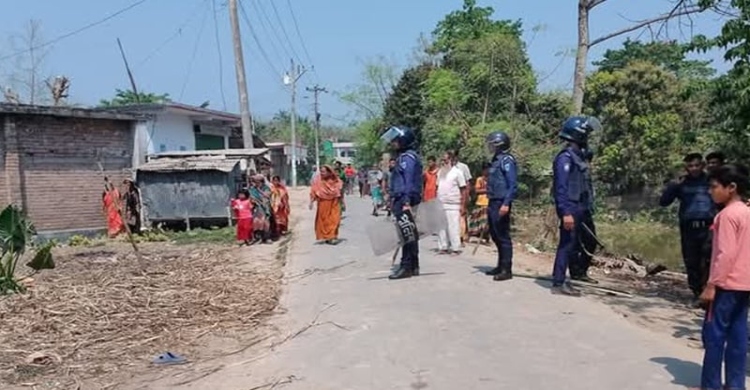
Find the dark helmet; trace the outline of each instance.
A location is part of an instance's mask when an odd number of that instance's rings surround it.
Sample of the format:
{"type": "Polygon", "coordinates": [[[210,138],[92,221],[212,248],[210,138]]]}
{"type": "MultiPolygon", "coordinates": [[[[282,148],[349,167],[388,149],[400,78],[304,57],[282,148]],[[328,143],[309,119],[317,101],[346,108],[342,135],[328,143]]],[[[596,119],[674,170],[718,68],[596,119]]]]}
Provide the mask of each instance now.
{"type": "Polygon", "coordinates": [[[602,126],[599,120],[595,117],[583,116],[573,116],[565,120],[558,136],[563,139],[577,144],[580,146],[585,146],[588,141],[589,133],[596,131],[596,132],[601,131],[602,126]]]}
{"type": "Polygon", "coordinates": [[[488,149],[488,152],[493,155],[499,152],[507,152],[511,147],[511,141],[509,136],[505,132],[501,131],[495,131],[489,134],[488,134],[485,141],[488,149]]]}
{"type": "Polygon", "coordinates": [[[416,147],[416,134],[411,128],[403,126],[392,126],[386,130],[386,131],[380,138],[382,142],[389,144],[393,142],[397,142],[399,151],[405,150],[416,147]]]}

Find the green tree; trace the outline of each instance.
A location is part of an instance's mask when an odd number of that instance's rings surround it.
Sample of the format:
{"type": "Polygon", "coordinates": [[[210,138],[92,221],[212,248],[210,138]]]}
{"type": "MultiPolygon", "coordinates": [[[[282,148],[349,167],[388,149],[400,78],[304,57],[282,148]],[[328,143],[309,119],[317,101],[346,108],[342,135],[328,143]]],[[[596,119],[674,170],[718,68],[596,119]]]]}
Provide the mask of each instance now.
{"type": "Polygon", "coordinates": [[[398,68],[393,62],[389,61],[384,57],[381,56],[374,59],[366,61],[362,73],[362,82],[348,87],[344,92],[335,92],[340,100],[353,107],[357,116],[366,120],[371,120],[381,117],[388,97],[392,92],[398,78],[398,68]]]}
{"type": "Polygon", "coordinates": [[[170,101],[169,94],[159,94],[140,92],[137,94],[131,90],[126,90],[116,89],[115,97],[110,100],[101,100],[99,104],[100,107],[113,107],[137,104],[152,103],[165,103],[170,101]]]}
{"type": "Polygon", "coordinates": [[[601,71],[612,71],[626,67],[630,63],[636,61],[646,61],[662,67],[671,72],[681,79],[706,79],[714,76],[717,71],[710,66],[711,61],[691,60],[686,60],[686,54],[690,49],[689,44],[682,44],[676,41],[658,41],[645,43],[628,39],[623,43],[623,47],[619,49],[608,49],[600,60],[592,62],[601,71]]]}
{"type": "Polygon", "coordinates": [[[383,121],[386,125],[399,124],[411,127],[417,132],[418,141],[421,143],[421,131],[424,127],[430,111],[425,101],[426,93],[426,87],[425,85],[433,66],[429,64],[422,64],[418,66],[406,69],[395,86],[391,94],[387,97],[384,108],[383,117],[383,121]]]}
{"type": "Polygon", "coordinates": [[[427,50],[436,53],[448,54],[460,43],[479,39],[488,34],[498,33],[521,37],[522,33],[521,21],[499,20],[493,20],[494,9],[490,7],[478,7],[475,0],[464,0],[462,9],[451,12],[440,21],[433,32],[433,45],[427,50]]]}

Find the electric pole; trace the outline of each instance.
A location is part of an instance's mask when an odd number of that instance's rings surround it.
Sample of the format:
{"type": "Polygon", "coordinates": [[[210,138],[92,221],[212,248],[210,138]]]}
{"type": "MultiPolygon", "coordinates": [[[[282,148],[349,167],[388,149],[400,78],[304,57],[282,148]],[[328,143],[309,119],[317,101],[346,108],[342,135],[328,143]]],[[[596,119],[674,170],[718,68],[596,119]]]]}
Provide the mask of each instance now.
{"type": "Polygon", "coordinates": [[[297,188],[297,152],[296,129],[296,104],[297,82],[307,70],[299,65],[295,65],[294,58],[290,62],[291,66],[290,71],[284,76],[284,84],[290,85],[291,89],[291,133],[292,155],[292,187],[297,188]]]}
{"type": "Polygon", "coordinates": [[[320,127],[319,97],[319,92],[327,93],[328,91],[324,88],[316,84],[313,88],[309,87],[305,89],[308,91],[314,93],[314,101],[315,123],[315,148],[316,152],[315,154],[316,168],[320,170],[320,143],[319,139],[320,127]]]}
{"type": "Polygon", "coordinates": [[[229,0],[229,14],[232,31],[235,62],[236,78],[238,90],[241,115],[241,124],[243,140],[243,146],[246,150],[254,148],[253,136],[254,134],[254,128],[250,112],[246,78],[239,23],[237,4],[237,0],[229,0]]]}

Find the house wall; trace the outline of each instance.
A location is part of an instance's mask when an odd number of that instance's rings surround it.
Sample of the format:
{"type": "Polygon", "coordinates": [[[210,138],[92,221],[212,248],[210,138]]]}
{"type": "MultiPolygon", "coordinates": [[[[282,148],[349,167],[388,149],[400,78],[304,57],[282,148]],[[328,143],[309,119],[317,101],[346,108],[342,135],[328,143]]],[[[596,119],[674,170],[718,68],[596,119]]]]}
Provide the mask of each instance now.
{"type": "Polygon", "coordinates": [[[138,182],[141,193],[142,203],[150,223],[158,221],[179,221],[193,219],[229,219],[229,200],[234,197],[241,180],[241,174],[238,166],[230,173],[218,171],[190,171],[164,172],[138,171],[138,182]]]}
{"type": "MultiPolygon", "coordinates": [[[[154,119],[144,123],[143,128],[138,131],[140,137],[145,138],[145,155],[153,154],[162,152],[183,151],[191,151],[196,150],[196,142],[194,128],[195,123],[189,116],[170,113],[159,113],[154,116],[154,119]]],[[[227,127],[209,126],[204,125],[200,127],[202,134],[218,135],[224,137],[224,148],[229,148],[230,142],[231,129],[227,127]]]]}
{"type": "Polygon", "coordinates": [[[103,177],[105,173],[111,181],[119,185],[124,178],[131,176],[133,154],[134,134],[132,122],[95,119],[65,118],[37,115],[8,115],[3,118],[0,147],[0,154],[3,162],[0,183],[0,207],[12,203],[21,207],[28,213],[38,232],[79,231],[99,230],[106,227],[106,222],[102,214],[102,194],[104,186],[103,177]],[[104,171],[100,171],[99,162],[104,171]]]}

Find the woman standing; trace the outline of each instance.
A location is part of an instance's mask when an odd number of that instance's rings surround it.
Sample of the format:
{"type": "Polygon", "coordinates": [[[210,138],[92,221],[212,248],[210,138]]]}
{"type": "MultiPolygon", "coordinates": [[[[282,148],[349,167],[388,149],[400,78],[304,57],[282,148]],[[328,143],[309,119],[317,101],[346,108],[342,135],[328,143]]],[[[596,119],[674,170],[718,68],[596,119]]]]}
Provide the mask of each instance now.
{"type": "Polygon", "coordinates": [[[289,201],[289,195],[286,187],[281,181],[280,176],[273,176],[271,189],[272,193],[271,199],[272,209],[276,224],[276,234],[279,236],[286,234],[288,230],[290,210],[289,201]]]}
{"type": "Polygon", "coordinates": [[[485,162],[482,169],[482,175],[476,179],[475,190],[477,197],[474,209],[473,209],[469,218],[469,237],[475,236],[482,240],[487,240],[488,228],[487,209],[489,202],[487,195],[487,180],[490,164],[485,162]]]}
{"type": "Polygon", "coordinates": [[[244,189],[239,191],[236,199],[231,199],[231,206],[235,214],[237,221],[236,229],[237,235],[237,241],[249,246],[252,242],[253,236],[253,206],[249,198],[249,194],[248,190],[244,189]]]}
{"type": "Polygon", "coordinates": [[[342,190],[343,183],[335,171],[330,166],[326,165],[321,168],[320,175],[312,185],[310,196],[310,203],[309,208],[312,210],[314,204],[317,203],[317,209],[315,223],[316,240],[323,240],[326,244],[335,245],[339,243],[338,236],[339,228],[341,220],[341,211],[345,207],[342,190]]]}
{"type": "Polygon", "coordinates": [[[125,193],[123,197],[125,209],[125,213],[126,222],[131,233],[134,234],[140,234],[141,228],[141,214],[140,193],[139,189],[131,179],[126,179],[122,182],[125,187],[125,193]]]}
{"type": "Polygon", "coordinates": [[[255,175],[252,180],[252,185],[249,190],[250,198],[253,204],[253,229],[257,240],[259,240],[263,243],[268,243],[271,238],[271,220],[272,216],[271,201],[271,190],[265,183],[265,178],[261,175],[255,175]]]}
{"type": "Polygon", "coordinates": [[[124,229],[121,213],[121,197],[119,192],[112,183],[106,182],[105,185],[105,190],[103,194],[103,211],[107,219],[108,238],[114,238],[121,233],[124,229]]]}

